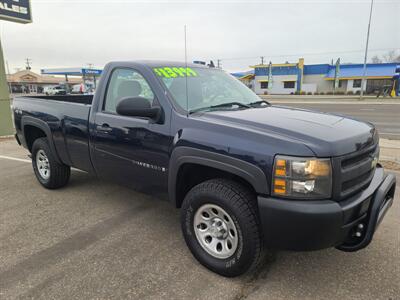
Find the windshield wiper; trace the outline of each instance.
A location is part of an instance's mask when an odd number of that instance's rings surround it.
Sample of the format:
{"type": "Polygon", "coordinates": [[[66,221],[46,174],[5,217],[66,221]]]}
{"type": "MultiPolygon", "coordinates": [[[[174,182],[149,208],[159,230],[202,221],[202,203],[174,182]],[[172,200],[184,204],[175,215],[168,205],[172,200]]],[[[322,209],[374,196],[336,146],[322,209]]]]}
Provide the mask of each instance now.
{"type": "Polygon", "coordinates": [[[264,102],[265,104],[270,105],[270,104],[268,101],[264,100],[260,100],[258,101],[252,102],[247,105],[249,105],[253,107],[257,106],[260,107],[261,107],[264,102]]]}
{"type": "Polygon", "coordinates": [[[251,106],[240,102],[226,102],[228,103],[224,103],[216,105],[194,109],[189,111],[190,114],[193,113],[201,111],[210,110],[217,108],[230,107],[234,106],[235,105],[242,108],[251,108],[251,106]]]}

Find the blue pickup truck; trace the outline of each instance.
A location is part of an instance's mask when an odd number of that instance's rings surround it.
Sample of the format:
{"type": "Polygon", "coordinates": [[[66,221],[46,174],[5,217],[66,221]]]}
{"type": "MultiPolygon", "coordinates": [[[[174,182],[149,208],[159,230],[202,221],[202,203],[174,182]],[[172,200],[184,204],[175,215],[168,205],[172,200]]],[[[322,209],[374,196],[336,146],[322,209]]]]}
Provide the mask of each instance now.
{"type": "Polygon", "coordinates": [[[199,65],[157,61],[145,62],[113,62],[106,65],[95,95],[19,97],[13,101],[13,110],[17,141],[30,151],[34,173],[40,184],[49,189],[61,188],[68,183],[71,167],[144,191],[159,191],[166,194],[173,206],[181,209],[181,226],[186,243],[199,262],[216,273],[232,277],[254,269],[265,249],[312,250],[334,247],[344,251],[355,251],[366,247],[371,241],[377,227],[392,204],[395,190],[395,176],[386,173],[378,162],[379,152],[378,133],[373,125],[342,116],[272,105],[260,98],[240,82],[222,70],[199,65]]]}

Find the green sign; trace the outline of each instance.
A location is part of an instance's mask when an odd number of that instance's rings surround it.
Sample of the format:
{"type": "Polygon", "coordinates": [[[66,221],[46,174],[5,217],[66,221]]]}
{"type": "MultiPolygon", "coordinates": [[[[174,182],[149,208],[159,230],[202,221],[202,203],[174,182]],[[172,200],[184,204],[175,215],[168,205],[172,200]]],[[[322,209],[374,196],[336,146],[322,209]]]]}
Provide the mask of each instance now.
{"type": "MultiPolygon", "coordinates": [[[[4,136],[11,135],[14,131],[12,123],[10,104],[10,99],[8,87],[6,77],[2,47],[0,41],[0,136],[4,136]]],[[[32,23],[32,17],[30,4],[30,0],[0,0],[0,20],[4,20],[21,23],[32,23]]]]}
{"type": "Polygon", "coordinates": [[[5,69],[3,57],[2,47],[0,41],[0,136],[7,136],[13,134],[14,131],[12,123],[11,114],[10,104],[10,100],[7,83],[5,73],[5,69]]]}

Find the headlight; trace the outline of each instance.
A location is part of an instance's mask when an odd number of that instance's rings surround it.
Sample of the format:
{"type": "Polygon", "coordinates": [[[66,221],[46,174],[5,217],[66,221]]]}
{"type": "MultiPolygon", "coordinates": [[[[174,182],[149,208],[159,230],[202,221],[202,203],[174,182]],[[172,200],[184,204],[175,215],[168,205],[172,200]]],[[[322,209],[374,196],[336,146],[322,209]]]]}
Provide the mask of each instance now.
{"type": "Polygon", "coordinates": [[[277,196],[290,198],[319,199],[329,198],[331,196],[332,184],[332,171],[330,159],[306,158],[299,157],[281,156],[279,155],[275,157],[272,181],[272,194],[277,196]]]}

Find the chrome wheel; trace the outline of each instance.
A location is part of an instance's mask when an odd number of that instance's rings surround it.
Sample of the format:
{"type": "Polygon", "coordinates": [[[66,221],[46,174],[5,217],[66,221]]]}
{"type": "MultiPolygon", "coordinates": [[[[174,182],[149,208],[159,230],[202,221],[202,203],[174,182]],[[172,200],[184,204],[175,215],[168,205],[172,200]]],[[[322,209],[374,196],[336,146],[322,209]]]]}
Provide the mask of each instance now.
{"type": "Polygon", "coordinates": [[[37,169],[41,177],[46,180],[49,179],[50,175],[50,164],[47,156],[45,152],[41,149],[37,151],[36,156],[36,163],[37,169]]]}
{"type": "Polygon", "coordinates": [[[196,237],[203,249],[212,256],[221,259],[228,258],[234,254],[238,245],[238,235],[236,227],[232,219],[228,213],[219,206],[212,204],[205,204],[199,208],[195,214],[193,224],[196,237]]]}

